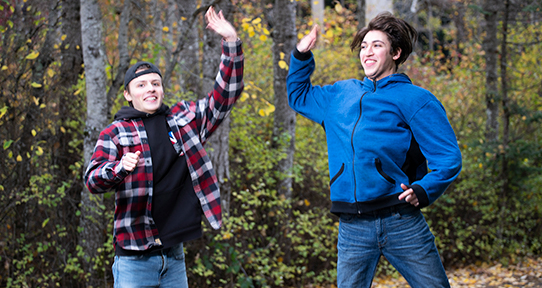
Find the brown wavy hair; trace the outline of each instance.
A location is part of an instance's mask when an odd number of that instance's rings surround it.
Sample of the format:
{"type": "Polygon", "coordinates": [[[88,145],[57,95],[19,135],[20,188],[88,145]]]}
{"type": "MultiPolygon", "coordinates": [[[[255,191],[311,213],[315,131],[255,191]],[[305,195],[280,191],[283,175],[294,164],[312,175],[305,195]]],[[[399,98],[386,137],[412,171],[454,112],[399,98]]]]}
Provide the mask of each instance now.
{"type": "Polygon", "coordinates": [[[352,51],[361,49],[361,45],[367,33],[371,31],[380,31],[386,34],[391,44],[390,54],[394,55],[401,49],[401,56],[396,60],[395,59],[396,69],[401,64],[406,61],[413,50],[418,34],[414,27],[405,21],[394,16],[389,12],[382,12],[370,21],[368,25],[357,32],[350,46],[351,50],[352,51]]]}

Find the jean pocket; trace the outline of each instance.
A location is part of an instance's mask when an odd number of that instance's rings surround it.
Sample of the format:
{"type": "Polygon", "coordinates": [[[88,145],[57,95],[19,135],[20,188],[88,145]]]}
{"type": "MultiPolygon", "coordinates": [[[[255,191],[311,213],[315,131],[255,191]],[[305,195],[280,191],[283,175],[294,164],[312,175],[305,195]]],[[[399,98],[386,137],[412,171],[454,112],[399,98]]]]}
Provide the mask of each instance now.
{"type": "Polygon", "coordinates": [[[349,223],[353,221],[353,220],[356,216],[352,214],[348,213],[342,213],[340,216],[340,221],[342,222],[349,223]]]}

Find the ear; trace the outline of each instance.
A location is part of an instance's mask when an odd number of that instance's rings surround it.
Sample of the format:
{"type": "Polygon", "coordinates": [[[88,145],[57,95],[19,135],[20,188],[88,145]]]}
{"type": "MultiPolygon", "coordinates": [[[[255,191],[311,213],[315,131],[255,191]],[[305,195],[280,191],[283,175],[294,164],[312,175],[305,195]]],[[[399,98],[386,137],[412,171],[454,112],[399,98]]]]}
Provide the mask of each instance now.
{"type": "Polygon", "coordinates": [[[398,48],[396,53],[394,53],[396,54],[392,56],[393,60],[397,60],[401,55],[402,50],[400,49],[402,48],[398,48]]]}
{"type": "Polygon", "coordinates": [[[125,98],[128,102],[131,102],[132,101],[132,97],[128,91],[126,90],[125,89],[123,94],[125,98]]]}

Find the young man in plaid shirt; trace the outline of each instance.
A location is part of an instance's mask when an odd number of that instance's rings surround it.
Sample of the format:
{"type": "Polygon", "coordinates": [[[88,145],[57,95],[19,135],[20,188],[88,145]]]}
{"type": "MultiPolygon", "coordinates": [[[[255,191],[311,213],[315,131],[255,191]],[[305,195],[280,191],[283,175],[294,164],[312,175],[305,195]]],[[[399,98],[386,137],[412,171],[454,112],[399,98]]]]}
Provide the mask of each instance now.
{"type": "Polygon", "coordinates": [[[115,121],[102,131],[84,178],[85,182],[91,193],[103,193],[111,190],[115,191],[114,241],[115,253],[113,272],[116,287],[188,287],[182,243],[202,236],[201,215],[205,216],[215,230],[221,227],[220,194],[216,177],[209,158],[203,146],[207,139],[232,109],[243,88],[243,55],[241,43],[233,26],[211,7],[206,14],[207,28],[222,36],[223,55],[214,89],[206,98],[193,102],[181,101],[170,108],[163,104],[164,92],[160,70],[153,64],[139,61],[126,72],[124,95],[131,107],[124,106],[115,116],[115,121]]]}

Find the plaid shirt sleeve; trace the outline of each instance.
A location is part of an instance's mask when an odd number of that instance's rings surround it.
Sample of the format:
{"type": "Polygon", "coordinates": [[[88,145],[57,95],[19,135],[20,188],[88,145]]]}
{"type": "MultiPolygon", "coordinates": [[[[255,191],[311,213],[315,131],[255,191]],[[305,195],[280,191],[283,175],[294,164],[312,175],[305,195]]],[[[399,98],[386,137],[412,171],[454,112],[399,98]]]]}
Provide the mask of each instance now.
{"type": "Polygon", "coordinates": [[[219,67],[219,71],[216,77],[213,91],[208,94],[208,97],[201,100],[196,103],[196,114],[203,117],[197,117],[199,121],[201,143],[205,143],[210,136],[217,128],[222,121],[227,117],[244,88],[243,76],[244,64],[244,57],[242,47],[242,41],[238,40],[235,42],[229,42],[222,40],[222,49],[221,62],[219,67]]]}
{"type": "Polygon", "coordinates": [[[122,181],[129,173],[125,170],[124,170],[120,161],[122,157],[115,142],[116,136],[115,136],[117,128],[114,124],[111,124],[101,132],[89,164],[85,173],[84,178],[85,183],[91,193],[103,193],[107,192],[122,181]]]}
{"type": "Polygon", "coordinates": [[[242,41],[233,42],[222,41],[223,52],[221,58],[220,70],[216,78],[214,89],[207,97],[196,102],[181,102],[172,109],[172,113],[177,115],[170,125],[179,125],[173,131],[177,138],[182,140],[184,153],[185,152],[195,192],[199,199],[205,216],[214,229],[220,228],[222,222],[220,200],[220,193],[217,179],[209,157],[202,145],[229,113],[243,90],[243,52],[241,47],[242,41]]]}

